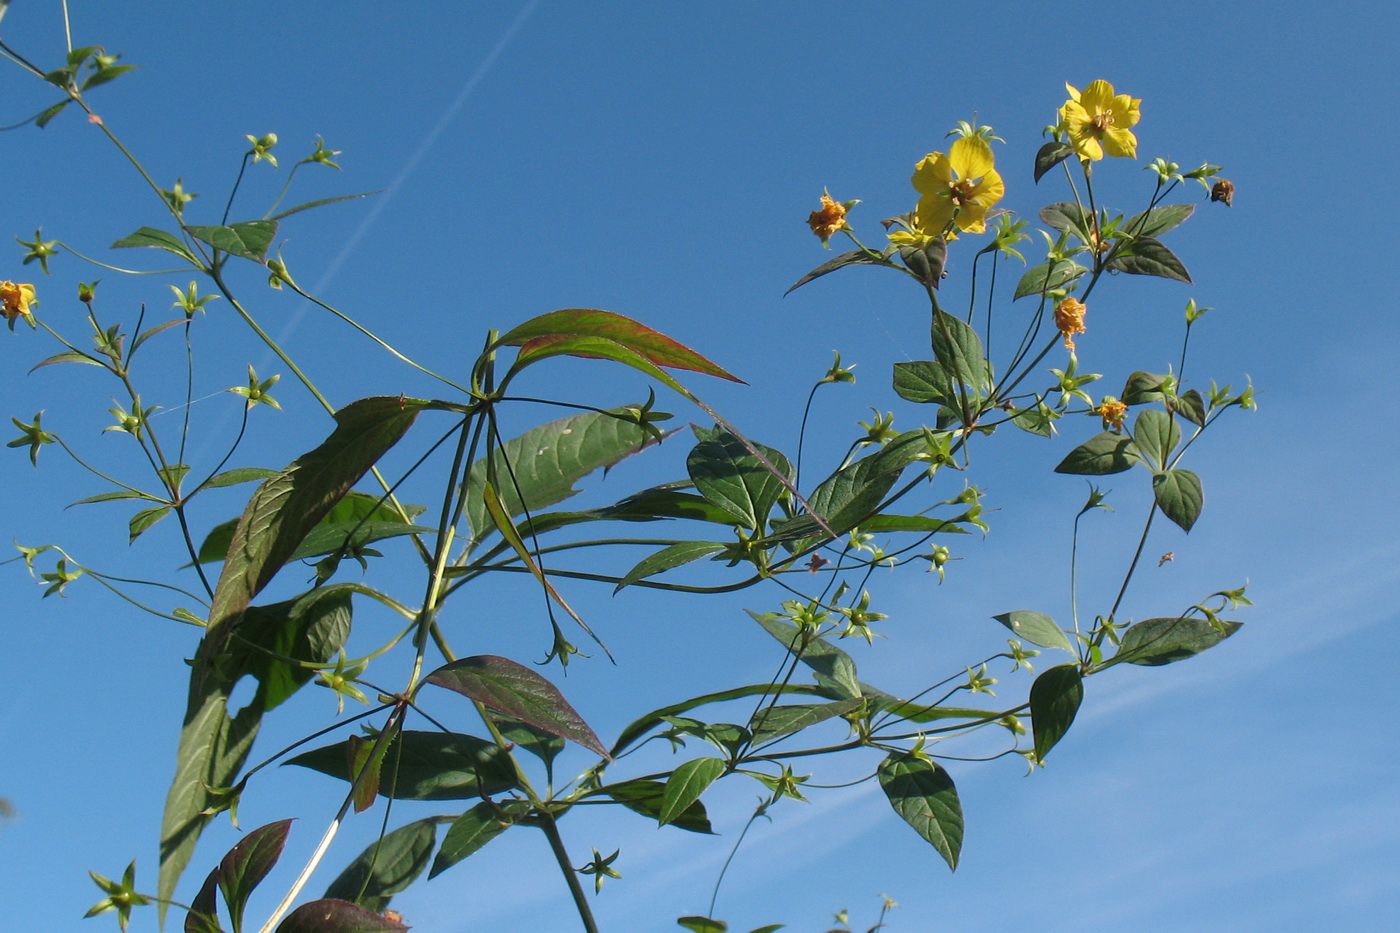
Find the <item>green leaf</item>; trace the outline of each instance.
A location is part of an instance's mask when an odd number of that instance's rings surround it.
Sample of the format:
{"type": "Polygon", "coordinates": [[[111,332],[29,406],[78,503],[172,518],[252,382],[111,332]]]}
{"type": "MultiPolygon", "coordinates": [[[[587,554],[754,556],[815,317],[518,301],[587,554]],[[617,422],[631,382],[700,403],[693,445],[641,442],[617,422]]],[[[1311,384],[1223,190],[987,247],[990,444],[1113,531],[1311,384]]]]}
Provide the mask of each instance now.
{"type": "Polygon", "coordinates": [[[283,658],[323,665],[334,658],[349,636],[351,628],[353,584],[336,584],[316,588],[293,599],[265,606],[251,606],[245,611],[237,639],[222,662],[232,677],[234,671],[255,676],[260,683],[252,706],[265,712],[272,710],[312,679],[314,671],[283,658]]]}
{"type": "MultiPolygon", "coordinates": [[[[391,740],[385,758],[384,776],[381,794],[396,799],[431,800],[467,799],[504,792],[516,788],[517,776],[507,751],[492,742],[464,734],[404,730],[391,740]],[[392,774],[396,763],[397,775],[392,774]]],[[[285,763],[315,770],[348,783],[352,780],[348,742],[342,742],[297,755],[285,763]]]]}
{"type": "Polygon", "coordinates": [[[938,851],[952,870],[957,868],[964,832],[962,809],[952,778],[944,768],[926,758],[900,753],[892,753],[880,763],[877,772],[881,787],[896,813],[938,851]]]}
{"type": "Polygon", "coordinates": [[[900,246],[897,251],[902,262],[923,284],[933,289],[939,289],[946,263],[947,241],[940,237],[930,242],[926,247],[900,246]]]}
{"type": "Polygon", "coordinates": [[[1076,234],[1082,240],[1088,241],[1091,230],[1090,217],[1080,205],[1074,202],[1058,202],[1046,206],[1039,211],[1040,218],[1048,225],[1060,232],[1076,234]]]}
{"type": "Polygon", "coordinates": [[[858,249],[837,256],[823,263],[802,277],[785,292],[784,296],[815,279],[849,265],[866,264],[883,265],[888,266],[893,265],[889,258],[893,251],[883,254],[864,249],[858,249]]]}
{"type": "Polygon", "coordinates": [[[1033,728],[1034,745],[1037,758],[1043,762],[1047,754],[1060,740],[1072,724],[1083,697],[1082,675],[1077,664],[1067,664],[1048,669],[1038,676],[1032,686],[1029,697],[1033,728]]]}
{"type": "Polygon", "coordinates": [[[726,933],[728,927],[726,923],[708,918],[697,916],[686,916],[677,919],[678,925],[695,933],[726,933]]]}
{"type": "Polygon", "coordinates": [[[698,541],[683,541],[668,546],[645,558],[632,568],[615,587],[614,593],[635,582],[700,559],[727,549],[730,545],[720,542],[698,541]]]}
{"type": "Polygon", "coordinates": [[[257,220],[234,223],[226,226],[201,226],[187,225],[183,227],[189,235],[208,244],[216,249],[260,263],[264,262],[271,243],[275,237],[278,226],[276,220],[257,220]]]}
{"type": "Polygon", "coordinates": [[[1180,395],[1172,405],[1185,419],[1202,428],[1205,424],[1206,410],[1205,401],[1199,391],[1192,389],[1180,395]]]}
{"type": "Polygon", "coordinates": [[[1013,295],[1013,300],[1030,295],[1037,295],[1054,289],[1063,288],[1089,270],[1070,260],[1060,260],[1052,263],[1044,263],[1033,266],[1023,274],[1013,295]]]}
{"type": "Polygon", "coordinates": [[[1180,224],[1194,213],[1195,207],[1191,204],[1176,204],[1156,206],[1149,211],[1136,214],[1120,226],[1120,230],[1134,237],[1157,237],[1180,224]]]}
{"type": "MultiPolygon", "coordinates": [[[[539,426],[505,443],[492,452],[491,458],[498,481],[496,485],[511,516],[537,511],[576,494],[574,483],[598,469],[610,466],[649,445],[650,439],[640,426],[603,413],[585,412],[539,426]]],[[[482,492],[491,472],[485,457],[472,465],[467,482],[467,515],[475,541],[482,540],[496,528],[487,512],[482,492]]]]}
{"type": "Polygon", "coordinates": [[[1067,143],[1055,141],[1051,141],[1044,144],[1037,152],[1034,164],[1034,181],[1038,182],[1045,174],[1073,153],[1073,147],[1067,143]]]}
{"type": "MultiPolygon", "coordinates": [[[[693,371],[737,382],[743,382],[691,349],[638,322],[612,312],[593,309],[566,309],[541,315],[514,328],[497,341],[496,346],[518,346],[523,357],[563,338],[601,338],[625,348],[655,366],[693,371]]],[[[574,355],[602,356],[611,354],[580,352],[574,355]]]]}
{"type": "Polygon", "coordinates": [[[553,761],[566,745],[565,739],[537,727],[501,714],[491,716],[504,739],[541,759],[549,769],[553,761]]]}
{"type": "Polygon", "coordinates": [[[302,905],[286,917],[277,928],[275,933],[405,933],[410,928],[396,920],[392,920],[351,903],[339,900],[323,899],[302,905]]]}
{"type": "Polygon", "coordinates": [[[824,695],[821,688],[804,684],[792,684],[778,685],[765,683],[739,687],[699,696],[664,707],[646,714],[626,727],[613,747],[612,754],[614,758],[639,738],[671,717],[703,705],[754,696],[766,696],[780,694],[824,695]]]}
{"type": "Polygon", "coordinates": [[[457,660],[440,667],[425,678],[426,682],[458,693],[554,735],[570,740],[608,759],[608,753],[594,732],[548,680],[526,667],[503,657],[484,655],[457,660]]]}
{"type": "MultiPolygon", "coordinates": [[[[666,785],[660,781],[634,780],[619,784],[606,786],[600,789],[602,793],[631,810],[659,822],[661,816],[666,785]]],[[[683,830],[705,834],[714,834],[702,802],[696,799],[682,812],[661,825],[671,825],[683,830]]]]}
{"type": "Polygon", "coordinates": [[[136,499],[158,502],[165,501],[158,497],[136,490],[121,489],[77,500],[69,505],[86,504],[109,501],[136,499]]]}
{"type": "Polygon", "coordinates": [[[336,412],[336,428],[324,443],[301,457],[256,489],[237,526],[212,602],[208,625],[193,662],[188,702],[178,750],[176,771],[166,802],[161,835],[159,897],[169,900],[201,833],[210,818],[205,812],[215,802],[208,789],[232,786],[257,734],[263,710],[251,703],[233,718],[226,709],[229,694],[242,671],[227,662],[251,600],[266,586],[308,533],[363,474],[402,437],[426,402],[392,397],[362,399],[336,412]]]}
{"type": "Polygon", "coordinates": [[[854,662],[846,652],[811,633],[805,633],[794,624],[784,621],[775,613],[759,614],[746,610],[753,619],[804,664],[813,670],[819,683],[838,690],[841,699],[860,698],[862,693],[854,662]]]}
{"type": "Polygon", "coordinates": [[[1005,626],[1020,638],[1042,647],[1060,648],[1074,655],[1074,651],[1064,631],[1049,617],[1035,611],[1019,610],[997,615],[992,618],[1005,626]]]}
{"type": "Polygon", "coordinates": [[[1165,389],[1174,383],[1174,377],[1167,374],[1158,374],[1136,371],[1129,376],[1120,399],[1126,405],[1131,406],[1166,400],[1168,396],[1165,389]]]}
{"type": "Polygon", "coordinates": [[[32,367],[30,372],[49,365],[68,362],[82,363],[99,366],[106,366],[103,362],[83,352],[74,350],[75,351],[65,351],[49,357],[32,367]]]}
{"type": "Polygon", "coordinates": [[[990,391],[992,374],[991,365],[985,358],[980,340],[975,330],[960,318],[939,310],[935,315],[931,326],[932,346],[936,359],[946,373],[951,376],[953,385],[964,384],[971,387],[975,394],[983,395],[990,391]]]}
{"type": "Polygon", "coordinates": [[[1134,422],[1133,439],[1137,453],[1157,472],[1164,468],[1170,456],[1180,442],[1180,429],[1173,417],[1163,410],[1151,409],[1140,413],[1134,422]]]}
{"type": "Polygon", "coordinates": [[[1156,502],[1166,516],[1188,533],[1199,516],[1203,505],[1203,490],[1198,476],[1187,469],[1172,469],[1153,476],[1153,491],[1156,502]]]}
{"type": "Polygon", "coordinates": [[[111,244],[111,248],[129,248],[152,247],[170,252],[186,260],[195,267],[204,268],[202,263],[180,238],[165,231],[143,226],[133,233],[111,244]]]}
{"type": "Polygon", "coordinates": [[[693,805],[710,785],[725,772],[727,765],[721,758],[703,757],[685,762],[675,769],[665,784],[658,820],[658,825],[665,825],[677,819],[693,805]]]}
{"type": "MultiPolygon", "coordinates": [[[[402,523],[396,510],[382,501],[381,497],[351,491],[311,530],[288,558],[287,563],[345,550],[346,554],[376,541],[403,535],[431,532],[433,528],[402,523]]],[[[202,564],[224,560],[237,525],[237,520],[220,524],[209,532],[199,549],[199,560],[202,564]]],[[[416,515],[423,511],[422,506],[404,506],[407,514],[416,515]]]]}
{"type": "Polygon", "coordinates": [[[235,930],[240,930],[247,901],[252,892],[277,863],[283,851],[292,820],[286,819],[266,825],[252,831],[229,851],[211,877],[216,877],[218,886],[228,907],[232,925],[235,930]]]}
{"type": "Polygon", "coordinates": [[[906,400],[917,403],[936,403],[950,406],[956,404],[957,394],[949,375],[940,363],[933,361],[914,361],[910,362],[895,362],[894,367],[893,386],[896,393],[906,400]]]}
{"type": "Polygon", "coordinates": [[[170,506],[163,505],[138,511],[129,521],[129,543],[134,542],[142,533],[168,514],[171,510],[170,506]]]}
{"type": "Polygon", "coordinates": [[[1134,239],[1130,244],[1119,248],[1106,266],[1111,269],[1131,274],[1158,276],[1190,284],[1192,280],[1181,261],[1161,242],[1150,236],[1142,236],[1134,239]]]}
{"type": "Polygon", "coordinates": [[[252,481],[260,481],[277,475],[277,471],[263,468],[246,467],[229,470],[215,475],[204,483],[204,488],[211,488],[224,487],[252,481]]]}
{"type": "Polygon", "coordinates": [[[1131,468],[1140,458],[1130,437],[1109,432],[1103,432],[1090,439],[1069,453],[1054,470],[1058,473],[1085,475],[1103,475],[1121,472],[1131,468]]]}
{"type": "Polygon", "coordinates": [[[1108,663],[1112,664],[1123,661],[1144,666],[1160,666],[1193,656],[1217,644],[1235,633],[1242,623],[1222,620],[1220,630],[1205,619],[1193,617],[1154,618],[1141,621],[1124,630],[1119,651],[1108,663]]]}
{"type": "MultiPolygon", "coordinates": [[[[692,450],[687,459],[687,470],[698,491],[709,501],[720,507],[740,521],[749,530],[759,532],[765,527],[769,514],[785,490],[784,484],[756,457],[748,450],[739,438],[728,432],[717,432],[712,438],[701,440],[692,450]]],[[[794,471],[787,458],[777,451],[762,445],[755,445],[761,454],[791,482],[794,471]]]]}
{"type": "Polygon", "coordinates": [[[761,743],[792,734],[823,721],[846,714],[861,707],[865,702],[864,696],[850,699],[820,704],[782,705],[764,708],[755,713],[748,726],[756,744],[761,743]]]}
{"type": "Polygon", "coordinates": [[[291,215],[321,206],[348,200],[363,198],[377,194],[382,191],[372,191],[360,193],[319,199],[304,203],[274,215],[267,220],[272,221],[277,221],[291,215]]]}
{"type": "Polygon", "coordinates": [[[478,851],[490,841],[512,826],[528,807],[523,801],[507,801],[500,804],[483,800],[465,812],[452,823],[433,862],[428,877],[432,878],[478,851]]]}
{"type": "Polygon", "coordinates": [[[923,704],[901,701],[886,705],[882,711],[912,722],[923,723],[946,719],[993,720],[1000,718],[1001,713],[990,710],[971,708],[946,707],[935,704],[923,704]]]}
{"type": "Polygon", "coordinates": [[[428,817],[398,828],[368,846],[326,889],[325,897],[346,901],[377,913],[382,913],[394,895],[406,889],[425,869],[435,844],[438,818],[428,817]]]}
{"type": "Polygon", "coordinates": [[[1016,411],[1012,418],[1012,423],[1023,431],[1044,437],[1051,437],[1054,433],[1053,423],[1060,415],[1042,402],[1037,404],[1035,408],[1020,409],[1016,411]]]}
{"type": "MultiPolygon", "coordinates": [[[[864,523],[873,516],[906,467],[928,451],[924,431],[904,432],[872,454],[842,468],[818,485],[808,500],[812,509],[825,518],[831,530],[840,535],[864,523]]],[[[821,531],[809,514],[782,524],[772,537],[781,540],[803,538],[821,531]]]]}

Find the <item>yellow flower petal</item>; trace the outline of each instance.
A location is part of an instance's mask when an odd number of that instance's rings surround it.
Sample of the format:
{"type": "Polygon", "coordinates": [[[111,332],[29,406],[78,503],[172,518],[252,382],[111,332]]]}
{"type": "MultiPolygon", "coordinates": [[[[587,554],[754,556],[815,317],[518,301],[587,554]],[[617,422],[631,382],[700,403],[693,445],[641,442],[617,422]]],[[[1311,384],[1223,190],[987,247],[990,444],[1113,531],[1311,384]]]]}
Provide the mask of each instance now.
{"type": "Polygon", "coordinates": [[[948,160],[952,168],[960,179],[978,178],[993,172],[994,158],[990,145],[981,137],[963,137],[955,141],[950,148],[948,160]]]}
{"type": "Polygon", "coordinates": [[[911,182],[917,192],[927,195],[944,190],[952,179],[952,171],[947,158],[940,152],[931,152],[917,164],[911,182]]]}

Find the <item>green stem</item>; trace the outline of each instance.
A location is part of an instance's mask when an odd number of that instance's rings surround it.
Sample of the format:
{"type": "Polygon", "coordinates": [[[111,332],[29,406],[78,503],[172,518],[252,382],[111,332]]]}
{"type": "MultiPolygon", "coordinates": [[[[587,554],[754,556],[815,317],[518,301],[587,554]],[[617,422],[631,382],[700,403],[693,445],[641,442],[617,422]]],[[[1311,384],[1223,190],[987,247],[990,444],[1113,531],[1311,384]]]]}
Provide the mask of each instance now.
{"type": "Polygon", "coordinates": [[[543,810],[539,815],[537,824],[548,840],[553,854],[567,884],[586,933],[598,933],[598,926],[593,916],[585,893],[571,864],[560,834],[553,814],[543,810]]]}

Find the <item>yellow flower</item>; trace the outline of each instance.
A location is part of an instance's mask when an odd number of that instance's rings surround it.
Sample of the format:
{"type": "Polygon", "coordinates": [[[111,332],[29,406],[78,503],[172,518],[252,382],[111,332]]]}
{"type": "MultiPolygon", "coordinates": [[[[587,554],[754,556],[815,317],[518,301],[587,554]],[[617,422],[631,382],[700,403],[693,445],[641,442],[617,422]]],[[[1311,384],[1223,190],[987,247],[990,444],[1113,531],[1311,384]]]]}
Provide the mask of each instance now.
{"type": "Polygon", "coordinates": [[[922,195],[915,210],[918,232],[937,237],[952,223],[966,233],[984,233],[987,210],[1004,196],[1005,188],[1002,178],[994,169],[994,157],[989,144],[982,138],[974,136],[955,140],[946,155],[940,152],[932,152],[917,164],[912,180],[913,187],[922,195]]]}
{"type": "Polygon", "coordinates": [[[1086,310],[1086,305],[1071,297],[1066,297],[1057,304],[1054,311],[1054,318],[1057,329],[1063,335],[1066,348],[1073,350],[1075,346],[1073,335],[1085,332],[1084,317],[1086,310]]]}
{"type": "Polygon", "coordinates": [[[17,284],[6,280],[0,283],[0,311],[6,320],[12,320],[20,316],[28,317],[31,313],[29,305],[35,301],[35,288],[29,284],[17,284]]]}
{"type": "Polygon", "coordinates": [[[1119,400],[1111,397],[1105,399],[1098,408],[1094,409],[1094,413],[1099,415],[1103,420],[1105,427],[1111,427],[1115,429],[1121,428],[1128,406],[1119,400]]]}
{"type": "Polygon", "coordinates": [[[1113,86],[1105,81],[1096,79],[1082,93],[1066,83],[1069,98],[1060,110],[1061,121],[1069,137],[1069,142],[1082,160],[1102,160],[1105,150],[1110,156],[1135,158],[1137,141],[1130,129],[1139,122],[1141,101],[1124,94],[1115,95],[1113,86]]]}
{"type": "Polygon", "coordinates": [[[820,238],[824,246],[831,236],[845,228],[848,206],[834,201],[826,191],[821,197],[821,208],[810,213],[808,223],[813,233],[820,238]]]}

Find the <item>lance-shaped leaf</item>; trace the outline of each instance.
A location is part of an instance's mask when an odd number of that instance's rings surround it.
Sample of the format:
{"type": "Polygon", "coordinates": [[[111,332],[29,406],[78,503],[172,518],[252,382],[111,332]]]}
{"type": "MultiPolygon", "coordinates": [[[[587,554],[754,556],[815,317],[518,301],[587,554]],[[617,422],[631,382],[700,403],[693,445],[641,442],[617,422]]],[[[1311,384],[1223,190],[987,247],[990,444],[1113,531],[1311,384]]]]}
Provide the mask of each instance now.
{"type": "Polygon", "coordinates": [[[666,781],[658,817],[658,825],[665,825],[676,820],[695,803],[709,786],[725,772],[727,766],[724,760],[711,757],[703,757],[685,762],[677,768],[666,781]]]}
{"type": "Polygon", "coordinates": [[[890,266],[894,264],[889,259],[896,249],[891,247],[881,254],[867,249],[860,249],[840,254],[816,267],[797,281],[785,292],[784,296],[815,279],[849,265],[869,264],[890,266]]]}
{"type": "Polygon", "coordinates": [[[249,896],[276,864],[284,848],[292,820],[288,819],[268,824],[252,831],[230,850],[213,874],[227,905],[234,930],[241,928],[243,915],[249,896]]]}
{"type": "Polygon", "coordinates": [[[1082,675],[1077,665],[1067,664],[1052,668],[1039,675],[1033,684],[1029,696],[1036,756],[1041,761],[1068,730],[1074,719],[1083,697],[1082,675]]]}
{"type": "Polygon", "coordinates": [[[1073,654],[1073,649],[1063,630],[1049,617],[1041,613],[1025,610],[1019,610],[997,615],[993,618],[1008,628],[1019,637],[1042,647],[1060,648],[1073,654]]]}
{"type": "Polygon", "coordinates": [[[990,390],[992,373],[990,364],[985,358],[979,336],[971,326],[955,316],[939,310],[934,316],[931,327],[932,346],[935,357],[945,372],[954,377],[954,387],[959,383],[972,387],[974,394],[984,394],[990,390]]]}
{"type": "Polygon", "coordinates": [[[231,786],[251,747],[263,712],[254,702],[231,717],[226,708],[230,690],[245,670],[229,660],[247,653],[230,651],[251,600],[266,586],[307,534],[364,473],[402,437],[426,402],[396,398],[368,398],[353,403],[336,413],[336,428],[326,441],[262,484],[252,496],[233,537],[212,602],[207,629],[194,658],[186,712],[177,754],[177,767],[166,802],[161,835],[159,897],[169,900],[209,817],[205,813],[214,802],[208,789],[231,786]]]}
{"type": "Polygon", "coordinates": [[[493,472],[508,515],[514,516],[543,509],[575,494],[574,483],[598,469],[609,467],[653,442],[639,425],[601,412],[585,412],[541,425],[499,446],[489,457],[474,462],[469,473],[466,514],[476,541],[496,529],[487,511],[482,491],[493,472]]]}
{"type": "Polygon", "coordinates": [[[952,406],[958,396],[948,373],[940,363],[933,361],[911,361],[894,363],[893,387],[896,393],[906,400],[917,403],[935,403],[952,406]]]}
{"type": "Polygon", "coordinates": [[[503,657],[485,655],[460,659],[440,667],[425,678],[426,682],[457,692],[486,706],[550,733],[575,742],[609,760],[610,756],[594,732],[552,683],[532,670],[503,657]]]}
{"type": "Polygon", "coordinates": [[[1195,207],[1191,204],[1174,204],[1155,207],[1149,211],[1136,214],[1120,225],[1119,229],[1129,235],[1136,237],[1156,237],[1177,226],[1193,214],[1195,207]]]}
{"type": "Polygon", "coordinates": [[[273,220],[257,220],[217,226],[196,226],[186,225],[184,229],[192,236],[220,250],[260,263],[264,261],[270,245],[276,234],[278,223],[273,220]]]}
{"type": "Polygon", "coordinates": [[[1149,275],[1167,278],[1191,284],[1192,280],[1183,264],[1164,244],[1149,235],[1136,238],[1128,245],[1119,249],[1107,265],[1108,268],[1132,274],[1149,275]]]}
{"type": "Polygon", "coordinates": [[[476,852],[515,823],[528,809],[528,804],[523,801],[507,801],[500,803],[482,801],[459,816],[451,825],[434,860],[428,878],[432,878],[476,852]]]}
{"type": "Polygon", "coordinates": [[[794,474],[791,464],[779,451],[760,445],[755,445],[768,464],[780,471],[781,476],[774,475],[736,436],[728,432],[718,431],[704,437],[693,449],[687,459],[687,470],[698,491],[708,500],[732,515],[748,529],[757,532],[765,526],[769,514],[785,490],[784,477],[790,482],[794,474]]]}
{"type": "Polygon", "coordinates": [[[1134,423],[1133,436],[1137,453],[1153,468],[1154,472],[1164,469],[1171,454],[1180,442],[1180,429],[1174,417],[1162,410],[1150,409],[1140,413],[1134,423]]]}
{"type": "Polygon", "coordinates": [[[436,842],[436,828],[439,818],[429,817],[406,825],[388,833],[365,849],[327,888],[325,897],[349,902],[381,914],[394,895],[406,889],[426,868],[436,842]]]}
{"type": "Polygon", "coordinates": [[[1153,476],[1153,490],[1156,503],[1165,515],[1188,533],[1199,516],[1203,506],[1203,491],[1199,477],[1191,471],[1183,469],[1172,469],[1153,476]]]}
{"type": "Polygon", "coordinates": [[[201,263],[184,242],[174,235],[162,230],[143,226],[133,233],[111,244],[111,248],[136,248],[147,247],[161,249],[179,256],[195,266],[202,267],[201,263]]]}
{"type": "Polygon", "coordinates": [[[1131,437],[1103,431],[1070,452],[1054,470],[1059,473],[1086,475],[1101,475],[1117,473],[1131,468],[1140,458],[1131,437]]]}
{"type": "Polygon", "coordinates": [[[862,687],[856,676],[855,663],[846,652],[811,633],[804,632],[795,625],[785,621],[775,613],[759,614],[746,610],[751,617],[798,659],[814,671],[818,682],[839,691],[841,700],[862,697],[862,687]]]}
{"type": "Polygon", "coordinates": [[[1206,619],[1192,617],[1147,619],[1130,626],[1123,633],[1119,651],[1108,663],[1128,662],[1144,666],[1159,666],[1191,657],[1217,644],[1235,633],[1242,623],[1222,620],[1218,629],[1206,619]]]}
{"type": "Polygon", "coordinates": [[[1034,181],[1038,183],[1041,178],[1055,166],[1072,154],[1074,148],[1068,143],[1056,141],[1052,141],[1044,144],[1037,152],[1034,163],[1034,181]]]}
{"type": "MultiPolygon", "coordinates": [[[[828,527],[836,534],[843,534],[872,517],[905,468],[928,452],[926,436],[922,430],[903,433],[874,453],[842,468],[818,485],[810,497],[809,509],[825,517],[828,527]]],[[[772,537],[782,540],[805,538],[820,529],[809,513],[782,524],[772,537]]]]}
{"type": "Polygon", "coordinates": [[[1088,241],[1091,230],[1091,222],[1089,214],[1076,202],[1058,202],[1046,206],[1039,211],[1040,218],[1047,224],[1058,231],[1076,234],[1082,240],[1088,241]]]}
{"type": "Polygon", "coordinates": [[[752,716],[748,727],[752,733],[754,742],[761,743],[792,734],[823,721],[846,714],[861,707],[865,702],[864,696],[821,704],[782,705],[763,708],[752,716]]]}
{"type": "Polygon", "coordinates": [[[286,917],[278,926],[275,933],[405,933],[410,928],[398,920],[390,919],[346,901],[323,899],[302,905],[286,917]]]}
{"type": "MultiPolygon", "coordinates": [[[[398,512],[379,496],[352,491],[339,501],[306,536],[289,558],[290,562],[352,548],[360,547],[382,539],[435,530],[427,527],[402,523],[398,512]]],[[[201,563],[220,561],[225,558],[239,521],[233,520],[216,526],[207,534],[199,549],[198,556],[201,563]]],[[[235,475],[218,484],[225,485],[257,478],[257,474],[273,472],[248,469],[244,471],[228,471],[235,475]]],[[[423,506],[405,505],[404,510],[411,518],[424,511],[423,506]]]]}
{"type": "MultiPolygon", "coordinates": [[[[611,798],[631,810],[649,818],[660,820],[666,785],[661,781],[635,780],[620,784],[604,786],[599,792],[611,798]]],[[[702,802],[696,798],[685,810],[671,818],[666,824],[688,831],[704,834],[714,834],[702,802]]]]}
{"type": "Polygon", "coordinates": [[[629,571],[616,586],[614,592],[643,579],[726,550],[731,545],[721,542],[699,541],[682,541],[668,546],[642,560],[629,571]]]}
{"type": "Polygon", "coordinates": [[[1037,295],[1055,289],[1062,288],[1088,271],[1086,268],[1070,260],[1060,260],[1052,263],[1043,263],[1032,267],[1023,274],[1013,294],[1013,300],[1030,295],[1037,295]]]}
{"type": "Polygon", "coordinates": [[[297,213],[321,206],[339,202],[367,197],[380,193],[380,191],[365,192],[319,199],[304,203],[271,216],[268,220],[276,221],[297,213]]]}
{"type": "MultiPolygon", "coordinates": [[[[638,322],[615,313],[596,309],[566,309],[541,315],[514,328],[497,341],[498,346],[520,346],[522,356],[562,338],[602,338],[628,350],[655,366],[693,371],[737,382],[742,381],[696,352],[672,339],[638,322]]],[[[579,344],[568,352],[572,355],[614,358],[605,347],[579,344]]]]}
{"type": "Polygon", "coordinates": [[[962,809],[952,778],[944,768],[926,758],[902,753],[893,753],[881,762],[877,772],[880,785],[895,812],[938,851],[952,870],[957,868],[964,832],[962,809]]]}
{"type": "MultiPolygon", "coordinates": [[[[506,750],[492,742],[464,734],[404,730],[392,739],[385,754],[380,790],[383,795],[398,799],[427,800],[465,799],[504,792],[516,788],[518,777],[506,750]]],[[[348,740],[307,752],[288,760],[286,764],[308,768],[349,783],[353,778],[348,740]]]]}
{"type": "Polygon", "coordinates": [[[824,695],[823,688],[805,684],[773,684],[765,683],[744,686],[694,697],[650,712],[631,723],[623,731],[611,751],[614,757],[652,729],[667,722],[667,718],[703,705],[754,696],[767,696],[775,694],[824,695]]]}

